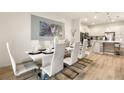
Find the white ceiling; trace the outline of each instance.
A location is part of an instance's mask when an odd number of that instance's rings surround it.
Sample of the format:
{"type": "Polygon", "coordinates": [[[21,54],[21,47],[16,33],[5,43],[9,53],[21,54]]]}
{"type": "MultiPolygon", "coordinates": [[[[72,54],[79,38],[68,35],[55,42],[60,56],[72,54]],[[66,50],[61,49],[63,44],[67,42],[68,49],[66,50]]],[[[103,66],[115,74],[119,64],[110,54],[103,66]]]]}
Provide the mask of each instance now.
{"type": "Polygon", "coordinates": [[[89,25],[103,24],[106,23],[114,22],[123,21],[124,19],[124,12],[52,12],[54,13],[58,16],[59,16],[72,19],[81,19],[81,23],[89,25]],[[96,19],[93,17],[96,16],[96,19]]]}

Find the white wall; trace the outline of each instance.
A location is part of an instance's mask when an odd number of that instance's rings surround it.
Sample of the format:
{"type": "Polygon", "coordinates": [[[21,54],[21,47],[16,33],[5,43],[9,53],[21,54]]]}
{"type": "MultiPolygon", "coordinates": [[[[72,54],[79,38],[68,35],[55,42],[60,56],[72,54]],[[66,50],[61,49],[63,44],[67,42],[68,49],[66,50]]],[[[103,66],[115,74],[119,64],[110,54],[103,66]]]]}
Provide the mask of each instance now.
{"type": "Polygon", "coordinates": [[[90,34],[94,36],[103,36],[105,32],[115,32],[116,36],[115,34],[115,39],[118,40],[119,40],[121,39],[119,38],[124,39],[124,22],[116,22],[118,23],[113,23],[100,25],[92,26],[90,29],[90,34]]]}
{"type": "MultiPolygon", "coordinates": [[[[88,32],[90,36],[104,36],[104,33],[107,32],[115,32],[116,36],[115,34],[115,40],[120,40],[120,38],[123,42],[124,40],[124,21],[120,22],[106,24],[102,24],[93,26],[88,26],[84,24],[80,24],[80,32],[88,32]]],[[[124,47],[124,44],[123,45],[124,47]]]]}
{"type": "Polygon", "coordinates": [[[81,24],[80,27],[80,32],[86,33],[84,32],[90,33],[90,30],[88,26],[84,24],[81,24]]]}
{"type": "MultiPolygon", "coordinates": [[[[45,17],[53,20],[60,21],[64,23],[65,23],[65,38],[69,38],[67,39],[71,40],[71,33],[70,35],[71,27],[71,21],[69,19],[65,19],[55,15],[56,14],[44,13],[0,13],[0,67],[1,67],[5,66],[10,65],[10,60],[7,52],[6,47],[5,45],[7,41],[10,43],[11,51],[14,56],[14,57],[16,60],[16,62],[18,62],[22,61],[22,58],[27,58],[28,56],[25,52],[25,50],[30,50],[31,32],[31,19],[30,15],[33,14],[39,16],[45,17]]],[[[44,42],[41,42],[42,45],[44,45],[44,42]]]]}
{"type": "MultiPolygon", "coordinates": [[[[115,40],[120,40],[120,38],[123,42],[124,40],[124,22],[117,22],[115,23],[103,24],[90,27],[90,35],[93,36],[103,36],[105,32],[115,32],[115,40]]],[[[122,44],[122,47],[124,47],[124,44],[122,44]]]]}

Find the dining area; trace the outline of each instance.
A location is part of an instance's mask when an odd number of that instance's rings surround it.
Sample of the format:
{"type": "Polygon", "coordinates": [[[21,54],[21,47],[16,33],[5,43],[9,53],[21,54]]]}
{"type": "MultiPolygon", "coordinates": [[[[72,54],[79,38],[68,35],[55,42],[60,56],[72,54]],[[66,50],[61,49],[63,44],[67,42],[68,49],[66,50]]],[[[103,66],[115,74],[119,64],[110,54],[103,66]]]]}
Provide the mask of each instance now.
{"type": "MultiPolygon", "coordinates": [[[[74,44],[69,44],[63,40],[63,41],[58,39],[57,37],[54,37],[52,45],[47,46],[47,48],[41,48],[40,41],[38,40],[32,40],[31,42],[32,46],[31,44],[32,48],[33,46],[32,50],[25,51],[25,52],[28,56],[30,60],[31,61],[23,62],[22,63],[22,64],[17,65],[12,54],[11,53],[11,47],[9,46],[9,42],[6,43],[6,46],[11,63],[14,75],[16,75],[15,76],[17,80],[19,76],[32,70],[33,70],[33,74],[35,75],[38,80],[48,80],[49,78],[54,76],[59,73],[65,69],[65,67],[69,67],[75,64],[80,59],[84,58],[86,56],[85,53],[86,46],[85,46],[87,42],[84,42],[83,46],[82,44],[81,46],[80,42],[74,42],[74,44]]],[[[74,72],[76,72],[75,70],[74,72]]]]}
{"type": "Polygon", "coordinates": [[[78,1],[76,0],[68,1],[60,0],[62,1],[56,0],[14,0],[14,3],[10,0],[1,0],[0,3],[0,42],[0,92],[3,93],[21,93],[25,92],[30,93],[36,93],[40,92],[51,93],[65,92],[74,93],[78,92],[95,93],[107,93],[105,92],[116,93],[116,92],[123,93],[124,91],[123,87],[124,73],[124,16],[123,5],[122,1],[96,0],[82,0],[78,1]]]}
{"type": "MultiPolygon", "coordinates": [[[[33,13],[26,12],[24,13],[0,13],[1,27],[0,26],[1,31],[0,38],[1,39],[0,44],[0,80],[58,80],[80,80],[89,79],[93,80],[104,79],[123,79],[123,74],[121,70],[123,69],[123,65],[124,45],[124,40],[123,36],[124,36],[123,30],[124,26],[124,22],[118,21],[120,22],[113,22],[109,24],[107,23],[99,25],[90,25],[91,22],[87,23],[87,25],[83,24],[83,20],[68,20],[64,17],[58,18],[56,15],[60,13],[46,13],[42,12],[38,13],[33,12],[33,13]],[[54,16],[54,18],[52,17],[50,16],[54,16]],[[120,75],[117,74],[120,73],[120,75]]],[[[87,14],[93,17],[97,13],[87,13],[83,12],[78,14],[82,15],[87,14]]],[[[110,14],[115,15],[116,13],[105,13],[104,17],[110,14]]],[[[69,15],[68,19],[73,13],[67,13],[69,15]]],[[[64,15],[65,13],[63,13],[60,15],[64,15]]],[[[102,13],[99,13],[102,17],[102,13]]],[[[75,13],[75,15],[79,13],[75,13]]]]}

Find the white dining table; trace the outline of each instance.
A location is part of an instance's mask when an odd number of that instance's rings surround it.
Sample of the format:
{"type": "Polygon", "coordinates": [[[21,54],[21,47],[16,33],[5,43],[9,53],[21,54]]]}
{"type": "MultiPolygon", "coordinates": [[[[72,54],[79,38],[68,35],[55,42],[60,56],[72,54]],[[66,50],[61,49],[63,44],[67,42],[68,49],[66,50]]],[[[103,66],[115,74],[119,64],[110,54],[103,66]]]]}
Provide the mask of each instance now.
{"type": "MultiPolygon", "coordinates": [[[[43,59],[43,57],[48,57],[52,55],[54,54],[45,54],[41,53],[32,55],[33,54],[28,54],[32,52],[28,51],[26,51],[26,52],[30,58],[34,61],[38,61],[43,59]]],[[[53,52],[54,52],[54,50],[50,51],[53,52]]]]}
{"type": "MultiPolygon", "coordinates": [[[[28,54],[32,51],[25,51],[28,55],[34,62],[39,61],[44,62],[44,59],[46,63],[46,60],[50,60],[52,58],[53,54],[45,54],[41,53],[32,55],[33,54],[28,54]]],[[[66,47],[66,49],[69,53],[74,49],[72,47],[66,47]]],[[[52,49],[51,52],[54,52],[54,49],[52,49]]]]}
{"type": "Polygon", "coordinates": [[[42,68],[44,66],[50,65],[53,55],[53,53],[51,54],[42,54],[44,53],[36,54],[33,55],[28,53],[31,53],[27,51],[26,52],[31,59],[35,62],[40,62],[42,64],[42,68]]]}
{"type": "Polygon", "coordinates": [[[42,54],[38,54],[34,55],[28,54],[30,58],[34,61],[38,61],[43,59],[41,58],[44,56],[47,56],[45,55],[41,53],[42,54]]]}

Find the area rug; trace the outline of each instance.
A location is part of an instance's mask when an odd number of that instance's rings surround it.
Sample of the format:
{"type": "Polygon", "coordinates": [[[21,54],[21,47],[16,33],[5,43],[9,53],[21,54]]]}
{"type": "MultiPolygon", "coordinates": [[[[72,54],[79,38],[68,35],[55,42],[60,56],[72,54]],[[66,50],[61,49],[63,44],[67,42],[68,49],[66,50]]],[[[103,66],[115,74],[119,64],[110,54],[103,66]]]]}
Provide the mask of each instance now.
{"type": "MultiPolygon", "coordinates": [[[[55,75],[49,78],[49,80],[75,80],[77,77],[78,76],[86,71],[86,69],[94,63],[92,60],[85,58],[81,59],[78,59],[80,60],[76,63],[70,66],[68,66],[66,65],[63,70],[58,73],[55,75]]],[[[28,78],[28,80],[35,80],[38,78],[35,76],[31,76],[33,77],[28,78]]]]}
{"type": "Polygon", "coordinates": [[[54,76],[49,78],[49,80],[74,80],[79,74],[84,72],[87,67],[93,64],[93,61],[89,59],[84,58],[82,59],[81,59],[76,63],[70,66],[66,66],[62,71],[58,73],[54,76]]]}

